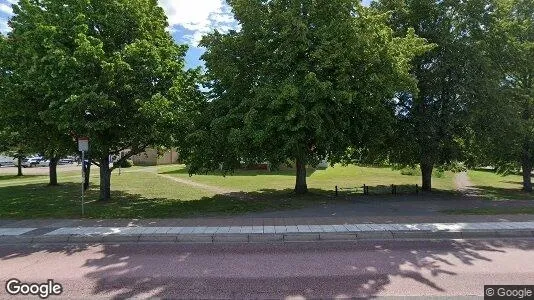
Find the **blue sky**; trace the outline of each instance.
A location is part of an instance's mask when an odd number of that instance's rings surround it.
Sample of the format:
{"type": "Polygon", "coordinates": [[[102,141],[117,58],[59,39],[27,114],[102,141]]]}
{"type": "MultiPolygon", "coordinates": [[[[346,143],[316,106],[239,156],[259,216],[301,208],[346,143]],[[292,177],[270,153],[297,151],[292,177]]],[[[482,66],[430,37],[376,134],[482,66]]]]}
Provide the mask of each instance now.
{"type": "MultiPolygon", "coordinates": [[[[203,65],[199,58],[205,50],[198,47],[198,43],[203,35],[215,29],[224,32],[236,27],[237,25],[229,8],[226,4],[224,0],[158,0],[160,5],[163,7],[167,14],[169,23],[169,29],[177,43],[189,44],[190,49],[186,58],[188,68],[203,65]]],[[[0,32],[4,33],[8,31],[7,21],[11,14],[11,4],[18,0],[0,0],[0,32]]],[[[364,4],[368,4],[370,0],[363,0],[364,4]]]]}

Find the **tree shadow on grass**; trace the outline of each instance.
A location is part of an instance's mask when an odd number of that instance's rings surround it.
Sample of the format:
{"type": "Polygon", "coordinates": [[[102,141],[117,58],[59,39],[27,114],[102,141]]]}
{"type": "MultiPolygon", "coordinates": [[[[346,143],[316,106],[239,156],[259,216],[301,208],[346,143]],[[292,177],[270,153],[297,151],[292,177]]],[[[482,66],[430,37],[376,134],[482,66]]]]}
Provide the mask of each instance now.
{"type": "Polygon", "coordinates": [[[528,193],[521,190],[521,184],[519,183],[517,188],[505,188],[490,186],[473,186],[481,195],[487,199],[496,200],[534,200],[534,193],[528,193]]]}
{"type": "MultiPolygon", "coordinates": [[[[237,193],[200,197],[195,200],[185,200],[161,197],[157,198],[120,191],[112,191],[111,200],[107,202],[98,201],[98,186],[94,186],[85,194],[85,218],[106,219],[129,218],[167,218],[213,216],[235,215],[258,212],[295,209],[314,204],[317,199],[327,192],[323,192],[304,196],[297,196],[289,190],[266,190],[250,193],[237,193]]],[[[72,183],[65,183],[53,188],[41,183],[0,187],[0,218],[11,219],[62,218],[81,218],[81,189],[80,184],[72,183]]]]}
{"type": "Polygon", "coordinates": [[[362,241],[358,243],[310,243],[305,246],[285,244],[250,244],[237,246],[220,244],[200,245],[162,244],[155,245],[124,244],[23,247],[0,246],[0,262],[4,262],[4,274],[8,277],[17,273],[17,262],[23,263],[36,254],[40,258],[48,254],[58,257],[70,257],[74,269],[64,270],[69,274],[81,274],[90,284],[84,285],[79,289],[66,287],[64,296],[74,298],[89,295],[116,299],[133,298],[285,298],[289,297],[310,298],[358,297],[373,298],[386,291],[395,277],[409,280],[412,287],[430,290],[434,295],[458,294],[458,290],[449,290],[441,280],[458,276],[458,270],[468,273],[471,267],[505,258],[511,250],[518,250],[524,253],[534,251],[534,242],[523,240],[457,240],[428,242],[412,241],[362,241]],[[81,288],[85,294],[79,294],[81,288]]]}
{"type": "Polygon", "coordinates": [[[404,184],[400,185],[394,185],[394,188],[390,185],[367,185],[369,195],[365,195],[363,186],[349,187],[338,187],[338,197],[343,197],[350,200],[362,200],[366,199],[373,200],[395,200],[404,199],[414,201],[421,200],[440,199],[438,200],[449,199],[455,199],[464,198],[460,192],[450,190],[433,188],[431,192],[425,192],[421,190],[421,187],[414,184],[404,184]]]}
{"type": "MultiPolygon", "coordinates": [[[[292,189],[263,189],[252,192],[230,193],[184,200],[175,198],[160,197],[156,198],[124,191],[112,191],[112,199],[107,202],[98,201],[99,192],[97,186],[93,186],[85,195],[85,218],[95,219],[170,218],[227,216],[240,215],[257,212],[268,212],[293,210],[325,204],[346,203],[362,201],[420,201],[451,199],[450,194],[407,194],[391,195],[388,187],[370,187],[371,195],[367,196],[360,194],[346,194],[340,193],[336,198],[334,189],[311,189],[308,195],[296,195],[292,189]],[[385,194],[377,194],[376,191],[383,191],[385,194]]],[[[50,187],[43,183],[12,186],[0,187],[0,218],[7,219],[18,219],[59,218],[64,219],[81,218],[81,188],[79,183],[65,183],[55,187],[50,187]]]]}
{"type": "Polygon", "coordinates": [[[0,175],[0,182],[4,181],[13,180],[20,180],[22,181],[27,179],[46,178],[49,176],[43,175],[26,175],[22,176],[12,175],[0,175]]]}

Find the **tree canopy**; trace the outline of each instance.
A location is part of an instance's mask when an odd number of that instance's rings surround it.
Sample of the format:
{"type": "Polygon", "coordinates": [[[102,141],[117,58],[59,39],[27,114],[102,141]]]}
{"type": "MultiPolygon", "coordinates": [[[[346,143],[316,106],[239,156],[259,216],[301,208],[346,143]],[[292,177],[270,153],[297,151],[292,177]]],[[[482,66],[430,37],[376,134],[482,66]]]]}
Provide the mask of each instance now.
{"type": "Polygon", "coordinates": [[[389,151],[390,162],[405,165],[420,165],[423,179],[423,190],[431,190],[431,178],[433,169],[437,166],[441,167],[455,160],[466,160],[466,144],[470,140],[469,119],[470,107],[484,96],[483,88],[487,85],[486,76],[490,68],[483,50],[484,37],[487,33],[490,10],[486,0],[468,1],[404,0],[380,0],[372,5],[379,10],[392,13],[389,23],[398,35],[403,35],[411,28],[415,28],[415,33],[436,46],[432,49],[414,58],[413,74],[418,80],[417,94],[410,91],[397,93],[396,121],[391,139],[385,149],[389,151]]]}
{"type": "Polygon", "coordinates": [[[523,173],[523,189],[528,192],[532,192],[531,175],[534,163],[534,12],[534,5],[532,1],[516,0],[496,0],[491,24],[485,46],[496,74],[493,78],[492,87],[486,98],[482,100],[473,112],[473,130],[476,141],[474,147],[479,155],[479,161],[497,166],[499,171],[503,173],[514,171],[521,168],[523,173]]]}
{"type": "Polygon", "coordinates": [[[380,127],[391,113],[392,99],[396,91],[415,89],[415,81],[409,73],[411,58],[428,50],[428,46],[410,30],[403,36],[394,37],[392,31],[386,24],[387,15],[375,13],[355,0],[286,1],[280,0],[266,1],[234,0],[229,2],[242,29],[224,34],[217,32],[205,36],[201,43],[207,50],[203,57],[206,62],[209,98],[204,115],[197,120],[197,130],[188,136],[190,146],[182,152],[193,174],[219,168],[229,172],[242,163],[268,162],[275,167],[290,161],[296,164],[297,172],[295,191],[299,193],[307,192],[305,165],[314,165],[326,157],[333,162],[343,158],[349,146],[361,146],[379,140],[380,127]]]}
{"type": "Polygon", "coordinates": [[[20,100],[36,107],[39,117],[70,138],[89,137],[92,157],[100,168],[100,198],[106,200],[110,198],[110,175],[114,167],[110,167],[109,156],[124,151],[129,151],[124,160],[145,150],[148,146],[171,145],[176,115],[183,97],[182,90],[188,90],[189,76],[184,70],[184,57],[187,47],[176,44],[166,30],[167,20],[163,10],[155,0],[119,0],[115,1],[93,0],[69,0],[63,1],[41,0],[21,0],[13,9],[15,16],[9,21],[13,30],[9,35],[18,56],[15,73],[21,80],[25,94],[20,100]]]}

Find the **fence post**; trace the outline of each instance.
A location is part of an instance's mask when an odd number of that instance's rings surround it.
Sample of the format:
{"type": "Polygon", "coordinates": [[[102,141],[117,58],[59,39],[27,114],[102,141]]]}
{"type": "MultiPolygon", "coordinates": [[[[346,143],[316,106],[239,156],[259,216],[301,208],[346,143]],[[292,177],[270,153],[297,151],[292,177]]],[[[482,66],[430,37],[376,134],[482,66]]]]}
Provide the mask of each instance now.
{"type": "Polygon", "coordinates": [[[335,196],[338,197],[338,187],[336,184],[335,189],[335,196]]]}

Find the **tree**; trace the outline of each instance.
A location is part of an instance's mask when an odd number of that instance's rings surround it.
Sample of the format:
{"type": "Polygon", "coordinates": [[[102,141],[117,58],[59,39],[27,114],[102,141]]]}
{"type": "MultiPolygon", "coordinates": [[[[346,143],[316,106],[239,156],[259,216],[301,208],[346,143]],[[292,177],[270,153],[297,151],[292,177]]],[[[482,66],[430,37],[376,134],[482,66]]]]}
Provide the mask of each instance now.
{"type": "Polygon", "coordinates": [[[442,167],[455,160],[465,159],[465,146],[469,138],[469,114],[471,105],[484,95],[479,91],[487,84],[488,65],[482,50],[483,38],[487,31],[487,22],[490,11],[487,6],[489,2],[484,0],[469,1],[405,0],[381,0],[372,5],[381,11],[391,13],[390,24],[395,30],[396,34],[403,35],[411,28],[415,28],[416,34],[434,44],[434,48],[414,59],[413,75],[418,79],[418,93],[402,92],[397,94],[396,123],[388,148],[390,161],[402,165],[420,165],[422,176],[422,189],[429,192],[432,188],[432,171],[437,166],[442,167]]]}
{"type": "Polygon", "coordinates": [[[11,66],[11,62],[8,41],[6,37],[0,34],[0,117],[0,153],[5,153],[13,158],[17,159],[17,176],[23,176],[22,167],[22,161],[26,155],[27,145],[23,137],[18,130],[22,130],[22,128],[17,128],[18,120],[10,113],[14,111],[8,100],[12,98],[12,92],[11,85],[13,74],[11,66]]]}
{"type": "Polygon", "coordinates": [[[0,153],[3,153],[17,160],[17,176],[23,176],[22,167],[22,162],[28,153],[22,140],[17,132],[12,131],[10,124],[6,124],[4,119],[0,119],[0,125],[2,125],[2,129],[0,132],[0,153]]]}
{"type": "Polygon", "coordinates": [[[15,35],[11,33],[6,37],[2,39],[1,57],[3,69],[1,81],[3,91],[0,103],[4,125],[4,129],[10,137],[17,156],[19,160],[19,175],[21,159],[28,153],[39,153],[50,161],[49,170],[49,185],[58,185],[56,168],[59,160],[63,156],[74,152],[74,145],[72,139],[69,135],[59,131],[57,126],[40,113],[49,108],[51,98],[55,92],[44,86],[43,82],[39,82],[35,76],[41,76],[44,70],[36,68],[35,59],[43,55],[44,49],[32,47],[36,41],[21,35],[19,30],[15,35]]]}
{"type": "Polygon", "coordinates": [[[413,78],[408,74],[409,62],[413,56],[426,50],[425,42],[409,31],[405,37],[393,38],[391,29],[385,24],[386,16],[373,13],[355,0],[322,0],[266,1],[234,0],[229,2],[242,29],[224,34],[217,32],[205,36],[201,43],[207,50],[203,57],[207,66],[208,96],[202,116],[197,119],[197,130],[188,136],[189,146],[181,152],[192,174],[221,168],[226,172],[233,170],[243,162],[248,163],[268,162],[275,167],[290,161],[296,164],[296,176],[295,193],[302,194],[308,191],[306,180],[306,165],[314,165],[326,157],[333,161],[341,159],[349,146],[366,142],[363,138],[377,116],[391,111],[383,108],[391,104],[392,95],[398,90],[414,87],[413,78]]]}
{"type": "Polygon", "coordinates": [[[490,163],[498,167],[499,172],[506,173],[521,168],[523,177],[523,191],[532,192],[532,173],[534,162],[534,16],[534,5],[532,1],[516,0],[496,0],[495,5],[495,12],[492,16],[492,21],[486,44],[486,48],[497,74],[493,83],[493,88],[484,101],[477,106],[474,117],[475,146],[480,149],[481,158],[488,164],[490,163]]]}
{"type": "Polygon", "coordinates": [[[176,111],[180,109],[183,89],[188,81],[184,72],[184,58],[186,47],[176,45],[166,30],[168,25],[163,9],[158,6],[156,0],[121,0],[113,1],[95,0],[39,1],[21,0],[13,9],[15,14],[10,23],[13,30],[10,35],[17,43],[20,59],[26,62],[21,74],[26,82],[34,87],[35,97],[43,98],[49,104],[39,115],[57,127],[58,131],[74,137],[89,137],[92,162],[100,167],[100,200],[110,200],[111,173],[122,161],[142,152],[149,146],[162,145],[171,145],[176,111]],[[129,150],[116,165],[110,166],[110,156],[129,150]]]}

